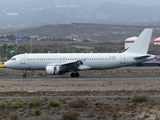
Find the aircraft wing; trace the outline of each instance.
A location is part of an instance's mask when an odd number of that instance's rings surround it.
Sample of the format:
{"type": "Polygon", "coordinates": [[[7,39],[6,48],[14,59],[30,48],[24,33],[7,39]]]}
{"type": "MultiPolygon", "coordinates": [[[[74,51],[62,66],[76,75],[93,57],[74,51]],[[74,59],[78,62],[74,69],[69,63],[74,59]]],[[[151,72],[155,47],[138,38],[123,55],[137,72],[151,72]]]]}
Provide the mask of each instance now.
{"type": "Polygon", "coordinates": [[[76,61],[71,61],[58,63],[51,64],[49,65],[62,66],[74,66],[72,65],[77,66],[82,65],[84,63],[80,60],[74,60],[76,61]]]}
{"type": "Polygon", "coordinates": [[[83,63],[85,60],[86,59],[82,60],[78,60],[65,62],[50,64],[48,65],[55,66],[59,66],[64,69],[73,70],[86,70],[90,69],[90,67],[85,65],[83,65],[83,63]]]}

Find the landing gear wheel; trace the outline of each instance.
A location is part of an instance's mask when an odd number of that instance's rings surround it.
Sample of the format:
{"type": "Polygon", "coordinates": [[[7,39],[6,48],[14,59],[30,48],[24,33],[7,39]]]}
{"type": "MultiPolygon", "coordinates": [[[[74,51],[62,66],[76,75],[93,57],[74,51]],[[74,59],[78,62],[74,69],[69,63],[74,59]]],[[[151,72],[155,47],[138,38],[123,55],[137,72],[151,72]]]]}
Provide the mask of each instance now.
{"type": "Polygon", "coordinates": [[[26,78],[26,74],[23,74],[22,77],[25,78],[26,78]]]}
{"type": "Polygon", "coordinates": [[[79,73],[76,73],[76,77],[79,77],[79,73]]]}
{"type": "Polygon", "coordinates": [[[79,77],[79,73],[71,73],[71,77],[79,77]]]}
{"type": "Polygon", "coordinates": [[[21,76],[24,78],[26,78],[26,74],[27,70],[24,70],[24,74],[21,76]]]}
{"type": "Polygon", "coordinates": [[[69,76],[74,77],[74,73],[70,73],[72,74],[69,76]]]}

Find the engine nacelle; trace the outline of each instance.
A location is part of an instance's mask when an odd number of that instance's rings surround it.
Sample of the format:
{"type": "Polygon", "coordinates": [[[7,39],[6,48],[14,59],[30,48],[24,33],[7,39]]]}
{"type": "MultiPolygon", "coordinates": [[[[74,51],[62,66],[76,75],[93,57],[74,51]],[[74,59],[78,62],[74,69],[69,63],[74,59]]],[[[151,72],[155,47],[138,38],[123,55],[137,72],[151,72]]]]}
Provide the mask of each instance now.
{"type": "Polygon", "coordinates": [[[46,74],[49,75],[57,75],[61,74],[60,70],[60,66],[46,66],[46,74]]]}

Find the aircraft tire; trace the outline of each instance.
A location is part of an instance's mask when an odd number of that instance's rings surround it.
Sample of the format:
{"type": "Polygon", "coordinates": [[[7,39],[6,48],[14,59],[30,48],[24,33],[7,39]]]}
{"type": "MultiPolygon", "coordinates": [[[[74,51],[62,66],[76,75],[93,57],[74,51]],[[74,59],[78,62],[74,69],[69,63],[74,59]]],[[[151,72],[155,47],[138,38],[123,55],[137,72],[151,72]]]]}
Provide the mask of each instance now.
{"type": "Polygon", "coordinates": [[[71,77],[79,77],[79,73],[71,73],[71,77]]]}
{"type": "Polygon", "coordinates": [[[79,73],[76,73],[76,77],[79,77],[79,73]]]}
{"type": "Polygon", "coordinates": [[[26,74],[23,74],[22,77],[25,78],[26,78],[26,74]]]}

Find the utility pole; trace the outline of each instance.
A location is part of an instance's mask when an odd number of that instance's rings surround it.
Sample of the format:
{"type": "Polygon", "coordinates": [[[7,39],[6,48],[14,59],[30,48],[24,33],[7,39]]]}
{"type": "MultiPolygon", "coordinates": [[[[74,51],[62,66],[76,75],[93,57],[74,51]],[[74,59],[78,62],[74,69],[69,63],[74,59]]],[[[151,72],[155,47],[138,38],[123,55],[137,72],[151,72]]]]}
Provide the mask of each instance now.
{"type": "Polygon", "coordinates": [[[32,34],[31,33],[33,32],[29,31],[30,39],[30,53],[32,53],[32,34]]]}
{"type": "Polygon", "coordinates": [[[32,38],[30,36],[30,53],[32,53],[32,38]]]}
{"type": "Polygon", "coordinates": [[[7,43],[5,47],[6,47],[6,61],[7,59],[7,50],[8,52],[7,47],[7,43]]]}

